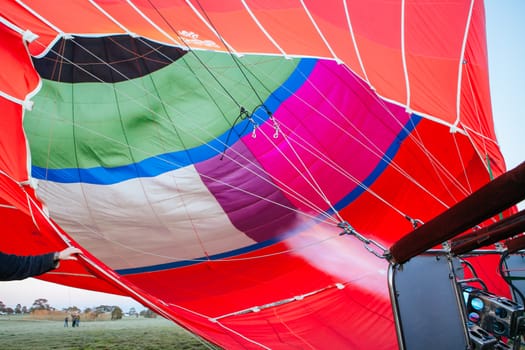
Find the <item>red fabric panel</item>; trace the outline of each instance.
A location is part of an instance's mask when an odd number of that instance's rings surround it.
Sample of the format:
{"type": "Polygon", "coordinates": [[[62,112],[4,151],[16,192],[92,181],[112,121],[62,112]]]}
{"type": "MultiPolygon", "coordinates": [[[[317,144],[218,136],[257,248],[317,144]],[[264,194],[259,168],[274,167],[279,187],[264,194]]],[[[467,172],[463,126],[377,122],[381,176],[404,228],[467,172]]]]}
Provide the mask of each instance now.
{"type": "Polygon", "coordinates": [[[133,14],[134,10],[129,6],[114,6],[112,3],[104,4],[105,9],[107,7],[110,13],[114,13],[116,18],[129,29],[147,37],[151,35],[153,39],[157,38],[171,45],[175,45],[173,39],[182,47],[192,47],[212,49],[226,50],[219,39],[183,0],[167,1],[152,0],[154,1],[142,0],[133,2],[144,14],[164,31],[170,35],[172,39],[167,38],[159,35],[157,30],[143,19],[135,20],[137,13],[133,14]],[[211,40],[215,44],[211,47],[207,47],[206,42],[211,40]]]}
{"type": "Polygon", "coordinates": [[[29,12],[13,0],[7,0],[2,2],[2,5],[0,9],[0,13],[10,22],[15,24],[23,30],[29,29],[33,33],[38,35],[38,39],[29,44],[29,49],[32,55],[37,55],[43,52],[52,41],[56,37],[57,33],[47,25],[42,22],[29,12]]]}
{"type": "Polygon", "coordinates": [[[331,347],[359,349],[396,349],[397,345],[386,278],[387,263],[364,249],[361,242],[346,236],[336,236],[334,240],[324,244],[313,245],[311,249],[299,249],[291,253],[287,251],[297,244],[291,242],[295,237],[275,245],[230,259],[203,263],[181,268],[125,276],[134,284],[149,294],[156,296],[173,307],[176,312],[172,315],[178,322],[191,328],[186,317],[200,323],[198,327],[200,332],[214,324],[213,317],[228,328],[203,334],[209,339],[229,349],[256,348],[252,341],[258,342],[273,349],[295,347],[321,348],[329,341],[331,347]],[[262,311],[230,314],[258,306],[262,311]],[[372,328],[381,334],[373,339],[367,335],[372,328]],[[193,311],[182,319],[181,309],[193,311]],[[344,289],[337,289],[336,283],[344,284],[344,289]],[[234,332],[237,332],[251,340],[246,340],[234,332]],[[297,300],[289,300],[297,296],[297,300]]]}
{"type": "Polygon", "coordinates": [[[356,15],[350,13],[350,18],[346,18],[346,12],[344,6],[344,2],[329,2],[310,0],[305,2],[307,6],[328,43],[338,58],[344,61],[347,66],[348,66],[361,77],[365,77],[365,72],[361,69],[361,65],[355,48],[348,22],[350,20],[353,29],[353,20],[356,15]]]}
{"type": "Polygon", "coordinates": [[[256,2],[250,3],[250,8],[264,28],[287,54],[299,55],[333,57],[315,29],[302,6],[298,0],[284,0],[277,2],[256,2]]]}
{"type": "MultiPolygon", "coordinates": [[[[434,213],[440,213],[463,198],[469,193],[489,181],[489,174],[480,162],[478,156],[467,137],[460,134],[451,134],[448,127],[423,119],[412,133],[401,146],[392,163],[372,185],[371,190],[378,194],[393,206],[412,218],[425,222],[431,219],[434,213]]],[[[343,217],[359,231],[384,243],[390,245],[412,230],[411,223],[370,193],[366,191],[357,200],[341,211],[343,217]],[[371,214],[381,212],[370,221],[371,214]],[[380,237],[375,237],[373,232],[381,232],[380,237]]]]}
{"type": "Polygon", "coordinates": [[[189,7],[185,1],[153,1],[155,8],[151,8],[148,1],[139,1],[134,4],[140,5],[144,12],[153,20],[176,39],[182,38],[182,45],[207,49],[226,51],[229,50],[221,40],[225,40],[234,50],[245,50],[252,46],[252,51],[256,51],[259,46],[265,51],[278,53],[259,30],[249,16],[240,2],[236,1],[206,2],[192,2],[194,7],[198,14],[189,7]],[[224,11],[224,9],[233,10],[233,13],[224,11]],[[207,22],[205,23],[200,19],[199,15],[207,22]],[[160,9],[161,17],[156,9],[160,9]],[[213,29],[209,28],[206,24],[210,25],[213,29]],[[177,33],[172,32],[175,28],[177,33]],[[218,37],[214,31],[219,33],[218,37]]]}
{"type": "Polygon", "coordinates": [[[121,29],[92,5],[87,1],[78,1],[56,2],[51,4],[45,0],[33,0],[27,4],[30,8],[49,21],[53,25],[62,31],[66,33],[90,34],[95,32],[102,33],[122,33],[121,29]]]}
{"type": "Polygon", "coordinates": [[[382,1],[378,0],[366,1],[354,0],[347,3],[350,12],[357,43],[361,57],[371,85],[375,88],[378,94],[401,103],[406,103],[406,91],[401,52],[401,1],[382,1]]]}
{"type": "Polygon", "coordinates": [[[505,162],[497,144],[493,120],[489,84],[489,79],[487,45],[485,33],[485,11],[482,2],[474,2],[473,17],[470,28],[465,54],[465,64],[462,65],[463,73],[461,92],[461,115],[460,126],[465,127],[474,146],[484,161],[488,156],[490,163],[490,168],[495,178],[505,172],[505,162]]]}
{"type": "MultiPolygon", "coordinates": [[[[288,303],[276,308],[267,309],[259,312],[230,317],[220,320],[220,322],[250,339],[258,342],[272,349],[288,349],[292,348],[305,349],[353,349],[358,350],[379,349],[398,349],[390,305],[377,294],[361,290],[349,284],[343,289],[332,288],[301,300],[288,303]],[[374,336],[369,336],[372,329],[374,336]]],[[[232,348],[245,348],[254,349],[259,348],[242,339],[238,339],[240,346],[232,348]]]]}
{"type": "Polygon", "coordinates": [[[205,313],[213,317],[254,306],[254,303],[264,304],[297,295],[326,286],[335,282],[332,276],[321,273],[302,258],[282,252],[287,250],[285,244],[281,243],[251,253],[235,257],[232,261],[214,261],[193,265],[189,267],[125,276],[148,292],[156,295],[161,299],[175,302],[196,311],[205,313]],[[185,281],[184,283],[174,285],[174,280],[185,281]],[[283,285],[287,288],[275,288],[283,285]]]}
{"type": "Polygon", "coordinates": [[[0,118],[0,169],[17,181],[26,181],[28,178],[27,152],[25,136],[22,127],[22,106],[18,104],[0,97],[0,109],[2,112],[2,118],[0,118]]]}
{"type": "Polygon", "coordinates": [[[458,77],[460,56],[464,40],[470,4],[466,2],[447,2],[435,3],[416,1],[408,1],[405,12],[405,42],[407,66],[409,74],[411,108],[429,115],[438,116],[443,120],[451,124],[455,122],[457,114],[456,110],[458,91],[458,77]]]}
{"type": "Polygon", "coordinates": [[[20,100],[24,100],[27,93],[34,90],[38,84],[38,76],[34,70],[26,48],[21,35],[0,24],[0,35],[2,38],[2,45],[0,45],[0,60],[4,67],[9,67],[9,69],[5,69],[0,76],[0,91],[20,100]]]}

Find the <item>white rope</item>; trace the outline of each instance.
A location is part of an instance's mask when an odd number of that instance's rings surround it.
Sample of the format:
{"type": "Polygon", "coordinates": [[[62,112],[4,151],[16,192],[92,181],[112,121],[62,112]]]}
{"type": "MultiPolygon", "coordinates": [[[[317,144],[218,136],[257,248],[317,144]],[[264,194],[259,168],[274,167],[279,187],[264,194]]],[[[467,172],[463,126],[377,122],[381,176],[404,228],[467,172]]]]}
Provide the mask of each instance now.
{"type": "MultiPolygon", "coordinates": [[[[465,67],[466,76],[472,100],[474,104],[475,110],[475,114],[478,125],[477,125],[480,131],[483,129],[482,123],[480,117],[480,113],[479,108],[472,84],[472,80],[469,69],[470,65],[468,62],[465,67]]],[[[490,142],[494,144],[499,147],[498,143],[494,140],[476,131],[476,132],[469,127],[463,126],[463,127],[467,132],[467,136],[472,144],[475,145],[475,143],[470,134],[469,131],[471,131],[477,135],[481,141],[484,154],[486,156],[489,154],[487,146],[487,142],[490,142]]],[[[475,148],[478,155],[487,169],[487,173],[491,174],[490,173],[489,165],[486,158],[481,155],[479,151],[475,148]]]]}
{"type": "Polygon", "coordinates": [[[299,138],[304,144],[298,142],[297,145],[301,147],[306,151],[309,152],[315,156],[321,161],[326,164],[339,173],[351,181],[364,191],[367,192],[380,201],[398,213],[400,216],[404,217],[407,215],[390,203],[374,191],[365,185],[348,171],[335,162],[334,160],[326,156],[326,154],[319,150],[314,147],[310,142],[303,138],[297,135],[294,135],[299,137],[299,138]],[[310,149],[307,149],[306,146],[311,147],[310,149]]]}
{"type": "MultiPolygon", "coordinates": [[[[489,165],[487,162],[486,155],[488,155],[488,153],[485,153],[485,155],[481,154],[479,150],[475,148],[474,149],[477,155],[480,160],[485,166],[485,170],[486,170],[488,175],[490,175],[490,170],[489,165]]],[[[475,144],[473,138],[469,133],[468,136],[468,137],[471,143],[474,144],[475,144]]],[[[479,137],[480,135],[478,134],[473,130],[469,128],[466,128],[466,130],[470,130],[471,132],[475,134],[479,137]]],[[[489,141],[494,142],[497,146],[497,142],[496,141],[489,138],[485,138],[489,141]]]]}
{"type": "Polygon", "coordinates": [[[30,43],[37,39],[39,36],[35,34],[29,30],[24,30],[18,26],[9,21],[2,16],[0,16],[0,23],[6,26],[17,33],[22,36],[23,40],[30,43]]]}
{"type": "Polygon", "coordinates": [[[88,0],[92,5],[106,17],[115,24],[126,33],[128,34],[132,37],[137,37],[137,35],[125,27],[125,26],[112,16],[93,0],[88,0]]]}
{"type": "Polygon", "coordinates": [[[261,31],[283,56],[288,59],[290,58],[289,56],[277,42],[264,27],[262,24],[257,18],[246,2],[246,0],[241,0],[241,2],[248,13],[258,27],[261,31]]]}
{"type": "Polygon", "coordinates": [[[304,2],[304,0],[300,0],[300,2],[303,8],[315,29],[318,34],[330,52],[330,53],[337,63],[342,64],[343,62],[337,55],[334,51],[326,38],[323,34],[321,30],[308,8],[304,2]]]}
{"type": "Polygon", "coordinates": [[[182,45],[182,43],[178,41],[165,31],[152,20],[147,16],[130,0],[126,0],[127,3],[145,20],[154,28],[160,33],[163,35],[170,41],[176,45],[182,45]]]}
{"type": "MultiPolygon", "coordinates": [[[[448,170],[447,167],[440,163],[438,159],[429,151],[426,148],[420,137],[417,138],[410,132],[407,129],[399,120],[397,120],[385,104],[383,100],[379,98],[379,101],[383,109],[392,117],[394,121],[398,123],[407,134],[410,139],[419,147],[424,154],[426,154],[430,161],[437,164],[441,172],[443,172],[451,182],[452,182],[461,190],[465,193],[467,193],[467,191],[448,170]]],[[[392,160],[392,163],[398,171],[416,184],[415,179],[414,179],[392,160]]],[[[422,185],[418,184],[418,186],[430,195],[434,197],[428,190],[420,187],[422,185]]],[[[418,136],[417,128],[413,130],[418,136]]],[[[445,207],[449,207],[445,203],[441,202],[445,207]]],[[[371,94],[370,91],[367,90],[367,93],[371,94]]],[[[439,201],[436,196],[435,199],[439,201]]],[[[466,134],[463,131],[462,134],[466,134]]],[[[359,80],[357,81],[361,84],[359,80]]]]}
{"type": "MultiPolygon", "coordinates": [[[[300,171],[294,166],[301,176],[311,187],[315,191],[316,191],[320,198],[322,198],[329,206],[338,218],[337,222],[343,221],[343,219],[334,207],[333,205],[326,195],[323,190],[310,171],[308,166],[304,162],[295,149],[292,144],[289,140],[285,133],[283,134],[284,139],[291,149],[296,157],[303,167],[303,171],[307,174],[311,181],[311,182],[302,174],[304,173],[300,171]]],[[[277,147],[278,150],[285,159],[289,159],[284,154],[281,149],[277,147]]],[[[294,164],[290,159],[289,164],[294,164]]]]}
{"type": "Polygon", "coordinates": [[[305,293],[298,295],[275,301],[270,302],[263,305],[252,306],[244,309],[217,316],[211,319],[213,323],[214,322],[222,319],[241,315],[253,312],[258,312],[262,310],[294,302],[299,301],[299,302],[309,297],[326,291],[331,289],[336,288],[340,290],[345,288],[345,283],[336,282],[336,283],[305,293]]]}
{"type": "Polygon", "coordinates": [[[41,21],[56,32],[62,35],[65,33],[59,28],[52,23],[46,18],[34,10],[29,6],[25,4],[22,0],[15,0],[18,4],[24,8],[30,13],[41,21]]]}
{"type": "Polygon", "coordinates": [[[403,71],[405,80],[406,98],[406,106],[410,111],[411,101],[411,94],[409,77],[407,63],[406,58],[405,39],[406,15],[405,17],[406,4],[405,0],[401,0],[401,18],[400,22],[401,26],[400,30],[401,36],[401,54],[403,66],[403,71]]]}
{"type": "MultiPolygon", "coordinates": [[[[301,101],[308,105],[341,131],[361,145],[380,160],[385,157],[400,174],[406,177],[406,178],[432,197],[446,207],[446,204],[443,202],[426,188],[412,177],[405,171],[392,159],[382,152],[374,142],[360,130],[348,119],[344,115],[338,108],[329,102],[331,105],[359,134],[378,150],[378,152],[374,151],[360,140],[351,134],[344,128],[342,126],[335,123],[329,118],[314,107],[316,106],[310,106],[308,102],[301,99],[301,101]]],[[[410,134],[404,125],[396,119],[386,106],[382,105],[384,109],[394,120],[398,122],[409,136],[410,134]]],[[[322,95],[315,85],[310,85],[315,89],[322,95]]],[[[381,99],[378,100],[382,103],[381,99]]]]}
{"type": "Polygon", "coordinates": [[[270,350],[272,349],[260,343],[255,341],[256,340],[251,339],[244,335],[230,328],[219,322],[216,322],[219,326],[232,333],[235,334],[245,340],[264,349],[270,350]]]}
{"type": "Polygon", "coordinates": [[[365,68],[364,65],[355,36],[353,28],[351,21],[350,14],[348,9],[347,0],[343,0],[344,7],[347,23],[352,40],[352,41],[357,58],[365,79],[370,86],[370,82],[365,68]]]}
{"type": "Polygon", "coordinates": [[[237,56],[241,56],[222,36],[218,33],[213,25],[207,21],[204,17],[193,5],[190,0],[185,0],[186,3],[192,10],[196,15],[206,26],[209,30],[213,32],[213,34],[217,36],[217,37],[226,47],[229,51],[237,55],[237,56]]]}
{"type": "Polygon", "coordinates": [[[460,121],[461,107],[461,91],[463,67],[465,58],[465,50],[467,42],[472,16],[474,4],[475,0],[471,0],[470,5],[469,11],[467,19],[465,23],[465,27],[463,39],[460,56],[459,58],[457,87],[456,102],[456,119],[453,125],[456,128],[460,121]]]}
{"type": "Polygon", "coordinates": [[[459,145],[457,141],[456,134],[452,134],[452,138],[453,138],[457,156],[459,160],[463,170],[463,174],[467,183],[468,189],[468,193],[472,193],[473,192],[471,184],[470,185],[469,175],[468,173],[462,157],[461,156],[459,145]]]}

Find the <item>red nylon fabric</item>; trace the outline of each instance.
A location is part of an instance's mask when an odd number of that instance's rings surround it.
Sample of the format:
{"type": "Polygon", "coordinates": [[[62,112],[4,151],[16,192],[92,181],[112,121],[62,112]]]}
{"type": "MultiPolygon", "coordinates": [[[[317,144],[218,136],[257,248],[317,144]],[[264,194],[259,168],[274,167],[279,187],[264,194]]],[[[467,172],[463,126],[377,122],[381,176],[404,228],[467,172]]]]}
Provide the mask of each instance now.
{"type": "MultiPolygon", "coordinates": [[[[483,3],[466,1],[432,2],[406,1],[403,24],[401,1],[347,1],[347,8],[335,1],[305,1],[308,14],[299,1],[248,1],[249,12],[239,0],[191,2],[201,17],[184,1],[133,1],[135,5],[162,30],[156,28],[125,2],[108,0],[95,2],[128,30],[154,40],[200,49],[247,52],[338,58],[373,87],[379,95],[426,116],[400,148],[394,161],[370,188],[383,195],[392,206],[406,212],[425,206],[427,216],[419,218],[425,222],[490,180],[486,164],[487,157],[495,177],[505,171],[505,163],[496,143],[490,103],[483,3]],[[432,172],[436,159],[447,167],[451,177],[441,177],[432,172]],[[468,135],[450,135],[449,126],[454,123],[468,135]],[[431,189],[444,203],[437,203],[425,189],[431,189]],[[397,165],[409,174],[398,172],[397,165]],[[425,139],[425,148],[418,143],[425,139]]],[[[54,273],[44,275],[44,279],[77,287],[133,296],[156,311],[227,349],[294,348],[361,349],[397,349],[397,343],[386,281],[386,262],[375,257],[350,237],[342,237],[312,249],[302,249],[300,253],[272,255],[308,241],[308,237],[299,236],[234,258],[243,260],[208,262],[180,268],[121,276],[113,272],[89,252],[79,262],[66,262],[54,273]]],[[[64,239],[74,241],[39,210],[42,206],[29,188],[19,186],[17,182],[28,180],[27,167],[29,157],[22,128],[22,105],[0,96],[0,106],[4,114],[0,131],[0,169],[10,177],[0,176],[0,200],[17,209],[1,207],[2,250],[13,253],[34,254],[65,247],[64,239]]],[[[52,2],[40,0],[27,4],[46,21],[14,1],[4,1],[0,14],[9,21],[40,36],[28,46],[32,55],[42,55],[60,33],[86,35],[126,32],[91,3],[83,1],[52,2]]],[[[340,213],[361,232],[387,245],[395,242],[411,230],[411,225],[367,191],[340,213]]],[[[0,24],[0,60],[13,68],[0,72],[0,92],[22,101],[38,87],[38,80],[20,34],[0,24]]],[[[478,264],[483,276],[492,276],[497,263],[493,257],[478,264]]],[[[489,285],[503,294],[507,292],[500,281],[488,277],[489,285]]],[[[338,235],[337,229],[327,233],[320,229],[318,234],[338,235]]]]}

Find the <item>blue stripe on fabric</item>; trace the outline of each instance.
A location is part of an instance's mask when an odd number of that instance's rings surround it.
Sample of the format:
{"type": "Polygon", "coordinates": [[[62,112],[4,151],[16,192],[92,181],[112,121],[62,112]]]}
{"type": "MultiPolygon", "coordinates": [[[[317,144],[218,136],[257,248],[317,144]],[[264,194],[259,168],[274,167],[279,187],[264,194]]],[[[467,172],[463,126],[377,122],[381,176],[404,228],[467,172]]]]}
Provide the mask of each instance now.
{"type": "Polygon", "coordinates": [[[187,266],[207,261],[224,259],[235,256],[247,253],[270,246],[282,240],[282,238],[277,239],[272,239],[262,242],[245,247],[223,253],[213,255],[190,260],[185,260],[149,266],[116,270],[116,272],[122,275],[139,274],[139,273],[154,272],[187,266]]]}
{"type": "MultiPolygon", "coordinates": [[[[422,119],[422,117],[412,114],[410,118],[389,147],[378,164],[373,170],[362,182],[360,186],[356,186],[353,190],[337,203],[333,207],[338,211],[345,207],[353,201],[370,187],[383,172],[397,153],[402,143],[408,136],[422,119]]],[[[333,215],[333,209],[327,212],[333,215]]]]}
{"type": "MultiPolygon", "coordinates": [[[[282,241],[296,232],[303,230],[297,227],[296,229],[281,236],[270,240],[227,252],[210,256],[189,260],[179,261],[163,264],[141,267],[126,269],[116,270],[116,272],[122,275],[136,274],[149,272],[153,272],[188,266],[211,260],[215,260],[224,259],[261,249],[282,241]]],[[[378,164],[362,183],[366,187],[371,186],[375,180],[379,177],[390,163],[395,155],[398,151],[402,143],[414,129],[421,120],[423,118],[413,113],[405,125],[378,164]]],[[[338,210],[343,208],[354,200],[365,191],[362,186],[358,186],[333,206],[338,210]]],[[[303,225],[310,226],[315,224],[318,220],[311,220],[303,225]]],[[[333,210],[329,209],[325,213],[330,215],[334,214],[333,210]]],[[[325,217],[325,214],[317,216],[317,218],[325,217]]]]}
{"type": "MultiPolygon", "coordinates": [[[[186,150],[163,154],[148,158],[136,163],[112,168],[97,167],[91,168],[73,168],[49,169],[32,165],[32,177],[42,179],[59,183],[86,183],[104,185],[110,185],[135,178],[148,177],[154,177],[164,173],[207,160],[223,152],[226,144],[228,148],[251,131],[249,120],[244,120],[215,139],[205,144],[186,150]]],[[[264,104],[272,113],[278,109],[280,105],[302,86],[319,60],[310,58],[300,59],[296,68],[284,83],[268,97],[264,104]]],[[[270,117],[263,108],[259,107],[254,111],[253,116],[258,123],[262,123],[270,117]]]]}

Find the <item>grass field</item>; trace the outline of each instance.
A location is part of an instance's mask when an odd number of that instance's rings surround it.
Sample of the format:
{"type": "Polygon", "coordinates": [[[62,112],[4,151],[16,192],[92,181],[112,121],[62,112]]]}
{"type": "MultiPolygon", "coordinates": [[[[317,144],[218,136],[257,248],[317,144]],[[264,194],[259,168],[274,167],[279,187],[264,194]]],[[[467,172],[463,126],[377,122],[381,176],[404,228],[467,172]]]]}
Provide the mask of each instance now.
{"type": "Polygon", "coordinates": [[[64,327],[62,321],[38,321],[20,317],[14,317],[0,316],[0,349],[44,350],[55,349],[81,349],[85,350],[104,349],[112,350],[119,349],[182,349],[187,350],[218,349],[189,333],[172,322],[161,318],[152,319],[134,318],[111,321],[80,322],[80,327],[64,327]]]}

